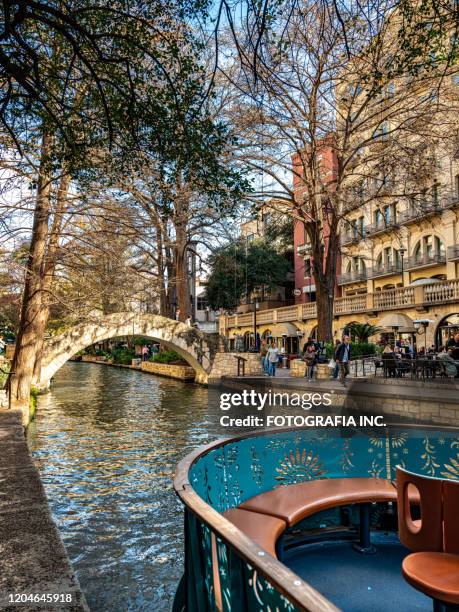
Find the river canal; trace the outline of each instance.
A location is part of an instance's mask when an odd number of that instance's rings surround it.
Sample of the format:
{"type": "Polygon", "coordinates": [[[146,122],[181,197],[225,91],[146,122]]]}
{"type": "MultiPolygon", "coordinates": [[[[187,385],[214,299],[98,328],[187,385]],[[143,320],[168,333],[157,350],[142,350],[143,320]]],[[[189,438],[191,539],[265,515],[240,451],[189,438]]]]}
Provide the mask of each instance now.
{"type": "Polygon", "coordinates": [[[208,407],[217,401],[217,392],[197,385],[181,383],[131,370],[84,363],[67,363],[56,375],[49,394],[40,397],[35,420],[29,429],[29,444],[40,471],[52,511],[92,612],[156,611],[170,610],[183,565],[182,508],[173,491],[172,480],[176,464],[183,456],[196,447],[229,432],[220,428],[215,410],[208,407]]]}

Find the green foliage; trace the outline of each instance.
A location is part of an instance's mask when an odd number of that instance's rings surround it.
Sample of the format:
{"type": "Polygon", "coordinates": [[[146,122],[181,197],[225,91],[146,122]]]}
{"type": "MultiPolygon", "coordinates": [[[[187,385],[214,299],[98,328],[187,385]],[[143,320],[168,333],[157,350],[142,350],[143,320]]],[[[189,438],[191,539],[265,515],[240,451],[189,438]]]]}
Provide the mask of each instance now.
{"type": "Polygon", "coordinates": [[[5,363],[0,366],[0,389],[4,389],[8,376],[8,374],[10,370],[10,365],[9,363],[5,363]]]}
{"type": "Polygon", "coordinates": [[[353,322],[348,327],[351,337],[351,339],[356,341],[359,343],[366,343],[369,338],[381,332],[383,330],[379,327],[368,323],[359,323],[353,322]]]}
{"type": "Polygon", "coordinates": [[[262,240],[257,240],[248,245],[243,241],[229,244],[216,251],[209,260],[211,270],[209,276],[206,289],[206,295],[210,307],[214,309],[222,308],[230,310],[235,308],[247,290],[248,294],[263,287],[270,289],[281,285],[285,282],[287,273],[291,271],[291,264],[286,257],[277,253],[273,246],[262,240]]]}
{"type": "Polygon", "coordinates": [[[152,356],[149,361],[157,363],[161,363],[165,364],[172,363],[184,363],[183,358],[176,352],[172,350],[163,351],[152,356]]]}
{"type": "Polygon", "coordinates": [[[356,342],[352,344],[352,359],[357,359],[363,357],[376,355],[376,345],[366,342],[356,342]]]}
{"type": "Polygon", "coordinates": [[[109,353],[101,353],[109,358],[113,359],[114,363],[125,365],[130,365],[132,360],[136,357],[135,350],[132,348],[124,347],[119,348],[115,348],[109,353]]]}
{"type": "Polygon", "coordinates": [[[30,421],[34,418],[37,406],[37,400],[39,392],[38,391],[35,387],[32,387],[30,392],[29,411],[30,421]]]}
{"type": "MultiPolygon", "coordinates": [[[[377,345],[371,343],[365,342],[351,342],[351,359],[359,359],[363,357],[372,356],[377,354],[377,345]]],[[[327,356],[330,360],[333,356],[335,351],[334,343],[330,342],[326,343],[327,356]]]]}
{"type": "Polygon", "coordinates": [[[276,213],[273,213],[271,222],[266,225],[264,236],[266,242],[271,243],[275,242],[279,253],[287,253],[292,251],[293,245],[292,238],[294,234],[294,222],[292,217],[288,215],[276,213]]]}
{"type": "Polygon", "coordinates": [[[389,72],[395,75],[408,74],[414,76],[423,75],[437,71],[439,75],[442,70],[455,65],[459,56],[459,27],[457,3],[455,0],[447,0],[440,2],[433,0],[421,0],[415,3],[410,0],[400,0],[397,10],[400,16],[399,22],[400,26],[397,33],[398,41],[398,52],[395,56],[390,58],[389,72]]]}

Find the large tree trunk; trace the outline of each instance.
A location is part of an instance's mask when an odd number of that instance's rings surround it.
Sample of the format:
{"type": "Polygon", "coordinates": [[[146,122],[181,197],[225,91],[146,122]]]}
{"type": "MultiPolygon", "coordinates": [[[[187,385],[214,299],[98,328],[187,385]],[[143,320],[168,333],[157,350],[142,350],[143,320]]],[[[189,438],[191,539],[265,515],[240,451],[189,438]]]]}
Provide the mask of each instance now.
{"type": "Polygon", "coordinates": [[[187,224],[188,226],[189,199],[189,195],[186,187],[179,186],[177,190],[177,196],[175,204],[175,213],[173,219],[175,233],[174,256],[175,280],[177,307],[179,311],[179,320],[185,321],[190,314],[190,295],[188,279],[187,251],[188,241],[187,224]]]}
{"type": "Polygon", "coordinates": [[[325,279],[325,284],[321,284],[316,281],[316,292],[317,314],[317,319],[318,323],[317,330],[317,339],[320,341],[331,341],[333,338],[332,326],[333,322],[333,306],[334,302],[333,287],[330,289],[329,284],[327,279],[325,279]]]}
{"type": "Polygon", "coordinates": [[[175,277],[177,308],[179,311],[179,320],[184,321],[186,320],[190,313],[190,306],[188,278],[187,255],[187,239],[186,232],[183,227],[176,228],[176,243],[174,247],[175,277]]]}
{"type": "Polygon", "coordinates": [[[333,341],[333,335],[334,298],[337,264],[337,257],[339,250],[339,237],[337,231],[337,225],[336,216],[328,214],[326,234],[328,235],[324,236],[322,223],[310,223],[308,235],[311,241],[313,262],[313,276],[316,287],[317,317],[317,337],[319,341],[333,341]]]}
{"type": "Polygon", "coordinates": [[[40,378],[41,364],[43,352],[45,331],[49,317],[51,296],[53,285],[59,242],[67,199],[71,178],[69,174],[65,173],[61,178],[58,189],[57,195],[56,208],[51,229],[46,252],[44,265],[42,269],[42,306],[37,321],[37,348],[33,376],[33,380],[40,384],[40,378]]]}
{"type": "Polygon", "coordinates": [[[51,183],[52,179],[50,161],[53,143],[53,136],[44,129],[41,151],[41,155],[32,233],[28,259],[27,263],[21,311],[21,316],[15,351],[11,368],[10,387],[11,403],[13,407],[20,408],[23,412],[23,423],[27,423],[29,419],[29,413],[30,391],[38,345],[40,326],[40,313],[42,306],[42,293],[41,289],[43,265],[45,256],[50,208],[51,183]]]}
{"type": "Polygon", "coordinates": [[[159,223],[155,223],[156,234],[157,256],[158,282],[158,288],[160,297],[159,300],[159,314],[165,317],[171,317],[171,311],[166,284],[166,276],[165,274],[166,268],[164,248],[163,232],[159,223]]]}

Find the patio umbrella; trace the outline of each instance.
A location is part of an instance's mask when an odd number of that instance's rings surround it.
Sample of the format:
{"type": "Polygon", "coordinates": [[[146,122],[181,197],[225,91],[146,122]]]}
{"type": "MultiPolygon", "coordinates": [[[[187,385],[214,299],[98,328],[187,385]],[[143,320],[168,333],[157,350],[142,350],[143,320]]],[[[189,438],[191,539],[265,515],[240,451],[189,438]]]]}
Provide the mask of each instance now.
{"type": "Polygon", "coordinates": [[[392,313],[385,316],[378,322],[378,326],[385,329],[402,329],[407,330],[414,331],[414,327],[413,322],[410,317],[404,314],[400,313],[392,313]]]}

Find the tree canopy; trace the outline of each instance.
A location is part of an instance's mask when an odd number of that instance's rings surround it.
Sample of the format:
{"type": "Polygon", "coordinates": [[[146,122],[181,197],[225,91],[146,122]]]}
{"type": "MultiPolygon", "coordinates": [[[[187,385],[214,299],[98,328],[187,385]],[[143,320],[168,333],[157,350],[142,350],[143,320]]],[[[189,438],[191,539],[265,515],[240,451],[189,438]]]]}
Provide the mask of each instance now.
{"type": "Polygon", "coordinates": [[[291,264],[285,256],[278,253],[272,245],[262,240],[257,240],[248,244],[242,240],[225,245],[215,252],[210,258],[209,262],[211,270],[207,282],[206,293],[209,306],[214,309],[222,308],[228,310],[234,310],[244,295],[248,298],[254,291],[264,288],[271,289],[284,283],[287,275],[291,270],[291,264]]]}

